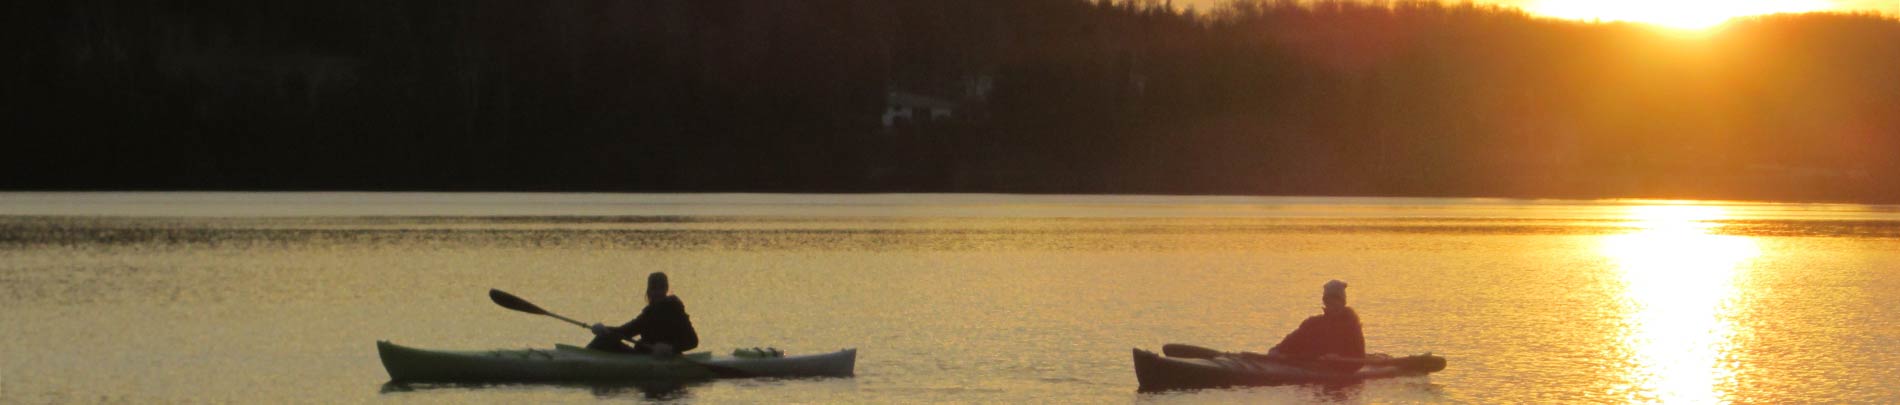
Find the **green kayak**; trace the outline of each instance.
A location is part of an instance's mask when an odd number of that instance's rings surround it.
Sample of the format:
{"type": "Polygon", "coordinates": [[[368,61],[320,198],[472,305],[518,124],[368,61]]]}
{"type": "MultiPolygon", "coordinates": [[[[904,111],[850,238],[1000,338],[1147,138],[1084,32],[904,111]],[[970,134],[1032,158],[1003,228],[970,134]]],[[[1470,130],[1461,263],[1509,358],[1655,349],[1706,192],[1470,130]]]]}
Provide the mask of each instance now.
{"type": "Polygon", "coordinates": [[[813,355],[769,357],[740,357],[716,356],[702,352],[667,359],[606,352],[559,344],[553,349],[532,349],[465,351],[430,350],[407,347],[384,341],[377,341],[378,353],[393,382],[593,382],[707,379],[711,378],[851,376],[855,363],[855,349],[813,355]]]}

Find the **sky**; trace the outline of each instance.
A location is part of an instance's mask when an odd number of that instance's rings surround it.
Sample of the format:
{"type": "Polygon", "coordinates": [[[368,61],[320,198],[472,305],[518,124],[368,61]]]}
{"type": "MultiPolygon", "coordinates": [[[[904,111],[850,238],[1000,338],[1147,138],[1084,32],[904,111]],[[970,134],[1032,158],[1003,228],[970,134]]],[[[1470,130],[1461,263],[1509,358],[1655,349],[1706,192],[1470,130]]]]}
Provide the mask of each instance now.
{"type": "MultiPolygon", "coordinates": [[[[1524,8],[1534,14],[1567,19],[1641,22],[1681,28],[1704,28],[1717,25],[1731,17],[1782,12],[1827,11],[1874,11],[1900,16],[1900,0],[1473,0],[1479,3],[1499,4],[1524,8]]],[[[1172,0],[1176,6],[1193,6],[1204,11],[1232,0],[1172,0]]],[[[1449,4],[1458,0],[1447,0],[1449,4]]]]}

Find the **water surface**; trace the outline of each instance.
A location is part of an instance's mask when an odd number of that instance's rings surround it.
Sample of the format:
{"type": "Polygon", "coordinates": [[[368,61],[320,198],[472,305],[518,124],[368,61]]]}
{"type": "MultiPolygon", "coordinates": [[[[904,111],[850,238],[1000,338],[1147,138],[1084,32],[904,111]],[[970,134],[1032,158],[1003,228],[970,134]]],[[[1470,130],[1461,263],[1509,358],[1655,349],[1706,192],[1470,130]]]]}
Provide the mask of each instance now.
{"type": "Polygon", "coordinates": [[[1891,206],[1716,202],[1357,198],[932,195],[261,193],[0,193],[0,350],[0,402],[557,402],[617,398],[720,402],[1720,402],[1894,402],[1900,399],[1900,289],[1900,216],[1891,206]],[[772,345],[795,353],[860,348],[859,376],[851,379],[714,381],[680,387],[520,385],[480,386],[388,386],[372,344],[380,338],[418,347],[457,349],[541,347],[587,340],[580,328],[495,307],[483,293],[503,288],[571,317],[619,323],[637,312],[646,272],[668,271],[700,331],[706,350],[772,345]],[[1373,352],[1444,354],[1451,366],[1442,373],[1342,387],[1285,387],[1137,394],[1129,350],[1176,342],[1261,351],[1318,309],[1319,285],[1334,278],[1347,280],[1373,352]]]}

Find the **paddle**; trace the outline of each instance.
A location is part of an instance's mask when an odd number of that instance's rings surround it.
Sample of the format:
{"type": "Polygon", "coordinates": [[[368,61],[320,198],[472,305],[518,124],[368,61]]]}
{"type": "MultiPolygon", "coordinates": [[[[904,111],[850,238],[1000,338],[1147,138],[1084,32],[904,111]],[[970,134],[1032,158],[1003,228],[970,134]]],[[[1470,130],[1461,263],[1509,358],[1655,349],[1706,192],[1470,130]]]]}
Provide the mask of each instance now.
{"type": "Polygon", "coordinates": [[[1169,357],[1185,358],[1210,359],[1225,355],[1231,355],[1249,359],[1266,360],[1278,360],[1277,358],[1264,354],[1249,352],[1228,353],[1215,349],[1185,344],[1167,344],[1163,346],[1163,354],[1169,357]]]}
{"type": "Polygon", "coordinates": [[[543,309],[532,303],[509,293],[496,289],[491,289],[489,295],[492,301],[501,306],[509,309],[527,313],[548,316],[568,322],[585,329],[591,329],[590,325],[579,321],[556,314],[543,309]]]}
{"type": "MultiPolygon", "coordinates": [[[[1367,358],[1327,357],[1318,360],[1377,366],[1391,366],[1417,370],[1438,371],[1446,367],[1446,359],[1428,354],[1424,355],[1381,359],[1367,358]]],[[[1208,359],[1231,354],[1219,350],[1187,344],[1167,344],[1163,346],[1163,354],[1169,357],[1185,358],[1208,359]]],[[[1244,351],[1232,354],[1243,358],[1276,361],[1280,359],[1268,355],[1244,351]]]]}
{"type": "MultiPolygon", "coordinates": [[[[592,329],[591,325],[550,312],[522,298],[497,289],[491,289],[489,295],[492,301],[505,308],[521,312],[552,317],[581,327],[585,329],[592,329]]],[[[750,375],[745,371],[729,367],[713,365],[687,359],[683,354],[677,356],[678,359],[703,366],[724,377],[744,377],[750,375]]],[[[624,338],[637,346],[643,346],[640,342],[624,338]]]]}
{"type": "Polygon", "coordinates": [[[1163,346],[1163,354],[1168,357],[1204,359],[1211,359],[1228,353],[1219,350],[1187,344],[1170,343],[1163,346]]]}

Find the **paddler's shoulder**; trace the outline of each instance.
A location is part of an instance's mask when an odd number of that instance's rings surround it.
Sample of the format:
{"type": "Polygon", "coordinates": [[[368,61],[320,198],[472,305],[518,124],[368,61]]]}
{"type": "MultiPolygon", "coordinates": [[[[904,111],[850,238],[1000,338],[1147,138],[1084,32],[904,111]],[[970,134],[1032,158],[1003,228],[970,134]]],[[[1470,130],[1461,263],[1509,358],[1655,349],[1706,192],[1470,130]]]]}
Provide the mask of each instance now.
{"type": "Polygon", "coordinates": [[[684,306],[683,300],[682,300],[677,296],[670,295],[655,301],[651,304],[659,308],[678,309],[683,310],[684,306]]]}
{"type": "Polygon", "coordinates": [[[1346,307],[1335,311],[1309,317],[1305,322],[1322,322],[1332,320],[1350,321],[1357,322],[1359,318],[1354,310],[1350,307],[1346,307]]]}

